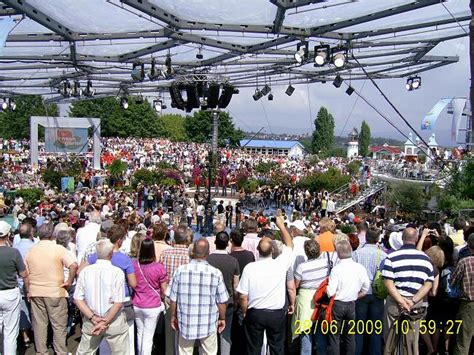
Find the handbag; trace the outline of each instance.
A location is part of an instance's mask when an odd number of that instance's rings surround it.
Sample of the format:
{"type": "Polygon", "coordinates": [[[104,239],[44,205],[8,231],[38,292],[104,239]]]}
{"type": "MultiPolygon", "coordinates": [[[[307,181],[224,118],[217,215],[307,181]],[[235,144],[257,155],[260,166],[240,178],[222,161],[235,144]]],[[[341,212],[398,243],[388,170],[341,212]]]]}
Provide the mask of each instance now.
{"type": "Polygon", "coordinates": [[[376,272],[374,278],[372,282],[372,291],[373,295],[380,299],[384,300],[388,295],[388,291],[385,285],[380,268],[380,261],[381,251],[382,250],[378,249],[376,263],[376,272]]]}

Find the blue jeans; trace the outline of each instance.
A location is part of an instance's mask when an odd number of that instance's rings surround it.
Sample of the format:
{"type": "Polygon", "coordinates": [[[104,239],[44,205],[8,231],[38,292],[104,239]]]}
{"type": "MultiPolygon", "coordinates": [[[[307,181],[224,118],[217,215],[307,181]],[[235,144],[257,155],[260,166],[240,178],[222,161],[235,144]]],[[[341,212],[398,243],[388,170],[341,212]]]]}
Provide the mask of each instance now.
{"type": "Polygon", "coordinates": [[[311,355],[312,353],[313,344],[316,343],[316,350],[317,355],[326,355],[327,353],[328,340],[328,336],[323,334],[320,329],[316,329],[314,324],[313,327],[308,335],[302,334],[300,337],[301,344],[300,355],[311,355]]]}
{"type": "MultiPolygon", "coordinates": [[[[359,321],[363,321],[365,325],[369,322],[374,323],[376,321],[383,321],[384,301],[370,294],[356,301],[356,319],[359,321]]],[[[356,334],[356,355],[369,354],[374,355],[378,355],[382,354],[382,334],[377,334],[374,332],[371,334],[356,334]],[[364,352],[364,346],[366,349],[364,352]]]]}

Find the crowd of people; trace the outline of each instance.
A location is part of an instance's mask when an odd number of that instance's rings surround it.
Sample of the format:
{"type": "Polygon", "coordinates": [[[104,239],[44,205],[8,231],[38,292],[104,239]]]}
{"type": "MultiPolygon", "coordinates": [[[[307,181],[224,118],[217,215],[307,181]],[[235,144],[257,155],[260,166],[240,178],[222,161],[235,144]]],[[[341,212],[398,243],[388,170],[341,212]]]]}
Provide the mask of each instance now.
{"type": "MultiPolygon", "coordinates": [[[[128,163],[127,180],[140,168],[152,167],[162,161],[175,165],[183,174],[183,182],[175,186],[156,186],[138,185],[136,189],[122,190],[107,186],[90,188],[90,160],[84,159],[84,178],[74,191],[60,191],[45,185],[37,171],[28,168],[28,160],[18,158],[27,150],[27,142],[4,142],[2,188],[4,192],[23,187],[42,187],[46,196],[36,204],[28,204],[20,196],[4,203],[5,212],[11,213],[12,223],[0,218],[0,322],[3,332],[3,354],[14,354],[20,349],[34,348],[37,354],[47,354],[51,346],[57,354],[69,354],[74,334],[81,334],[76,354],[91,354],[100,349],[100,354],[193,354],[198,347],[203,354],[398,354],[469,354],[474,328],[473,277],[474,221],[459,218],[449,225],[446,220],[426,221],[419,218],[414,222],[390,215],[376,197],[364,212],[356,208],[339,214],[336,210],[338,196],[325,191],[310,192],[290,185],[271,188],[264,185],[254,193],[263,204],[249,205],[244,192],[231,187],[232,177],[244,170],[261,180],[266,177],[253,168],[261,162],[274,162],[295,181],[309,172],[335,167],[346,173],[346,159],[330,158],[315,166],[302,159],[250,155],[238,150],[222,149],[218,186],[220,196],[209,205],[197,171],[204,168],[207,152],[206,145],[135,139],[104,139],[103,167],[119,157],[128,163]]],[[[368,163],[349,185],[350,194],[370,184],[372,163],[368,163]]],[[[61,163],[61,158],[44,158],[40,165],[61,163]]]]}

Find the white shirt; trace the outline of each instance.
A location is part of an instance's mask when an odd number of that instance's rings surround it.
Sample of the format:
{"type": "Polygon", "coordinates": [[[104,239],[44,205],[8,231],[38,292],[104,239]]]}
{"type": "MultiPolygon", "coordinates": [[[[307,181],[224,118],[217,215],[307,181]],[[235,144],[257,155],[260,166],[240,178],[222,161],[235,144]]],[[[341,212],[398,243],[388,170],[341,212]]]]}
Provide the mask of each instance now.
{"type": "Polygon", "coordinates": [[[200,216],[204,217],[205,215],[205,207],[202,205],[198,205],[196,210],[197,216],[200,216]]]}
{"type": "Polygon", "coordinates": [[[97,237],[100,230],[100,225],[96,223],[89,222],[83,227],[78,229],[76,237],[77,255],[77,261],[79,265],[81,263],[87,248],[93,243],[97,241],[97,237]]]}
{"type": "Polygon", "coordinates": [[[327,212],[334,212],[335,210],[335,202],[331,200],[330,199],[327,203],[327,212]]]}
{"type": "Polygon", "coordinates": [[[84,300],[92,311],[99,316],[105,316],[114,303],[123,303],[125,300],[125,280],[123,272],[120,268],[113,266],[109,260],[103,260],[99,259],[96,263],[88,266],[79,274],[74,294],[74,299],[84,300]]]}
{"type": "Polygon", "coordinates": [[[286,291],[286,274],[291,265],[293,258],[292,250],[284,245],[283,251],[275,260],[270,257],[258,259],[258,261],[249,263],[244,269],[238,286],[237,291],[242,294],[248,296],[248,308],[276,310],[282,309],[285,305],[286,291]]]}
{"type": "Polygon", "coordinates": [[[370,281],[366,269],[362,265],[355,262],[350,258],[345,259],[341,259],[337,265],[332,270],[329,278],[329,282],[327,288],[327,293],[330,298],[335,295],[335,300],[346,302],[351,302],[357,300],[359,291],[367,292],[370,285],[370,281]]]}
{"type": "Polygon", "coordinates": [[[298,236],[293,238],[293,245],[294,243],[293,250],[294,260],[293,271],[295,271],[298,265],[307,261],[307,257],[305,252],[304,249],[304,242],[308,240],[311,240],[307,237],[302,236],[298,236]]]}

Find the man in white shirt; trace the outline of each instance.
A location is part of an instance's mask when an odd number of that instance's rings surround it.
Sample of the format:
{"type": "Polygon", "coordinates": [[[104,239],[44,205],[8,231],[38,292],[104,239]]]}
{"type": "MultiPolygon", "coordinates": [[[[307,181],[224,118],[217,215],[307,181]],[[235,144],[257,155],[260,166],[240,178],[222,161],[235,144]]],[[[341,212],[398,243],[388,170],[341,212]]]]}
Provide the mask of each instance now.
{"type": "Polygon", "coordinates": [[[329,297],[335,296],[335,299],[332,311],[334,323],[337,325],[337,331],[329,333],[329,349],[328,354],[334,355],[355,353],[355,334],[349,334],[349,321],[355,321],[355,301],[360,298],[365,296],[369,289],[370,283],[367,271],[362,265],[357,263],[352,260],[352,248],[350,244],[346,239],[336,244],[336,251],[340,261],[332,270],[327,288],[327,293],[329,297]]]}
{"type": "Polygon", "coordinates": [[[263,336],[266,331],[268,345],[272,354],[284,354],[284,348],[286,314],[293,314],[295,299],[295,294],[291,292],[288,311],[285,306],[287,286],[286,275],[293,261],[293,242],[286,228],[282,216],[277,216],[276,223],[281,232],[282,238],[285,245],[282,252],[276,259],[272,259],[273,245],[273,240],[267,237],[263,237],[258,244],[259,260],[248,264],[244,269],[237,289],[240,307],[245,316],[244,325],[247,342],[247,355],[260,355],[263,342],[263,336]]]}
{"type": "Polygon", "coordinates": [[[102,339],[106,339],[113,354],[129,354],[129,342],[128,327],[122,305],[125,300],[125,280],[121,269],[112,265],[110,261],[113,255],[114,245],[108,240],[101,240],[97,243],[96,250],[98,259],[95,264],[87,266],[79,275],[74,295],[74,302],[83,315],[83,324],[81,341],[77,350],[77,355],[96,353],[102,339]]]}
{"type": "Polygon", "coordinates": [[[205,207],[202,202],[199,202],[199,203],[196,210],[197,224],[197,231],[200,233],[202,233],[204,228],[203,229],[203,224],[205,213],[205,207]]]}
{"type": "Polygon", "coordinates": [[[89,217],[89,222],[83,227],[78,229],[76,237],[77,253],[77,261],[79,265],[82,261],[86,251],[89,246],[97,241],[98,233],[100,232],[101,216],[99,211],[93,211],[89,217]]]}

